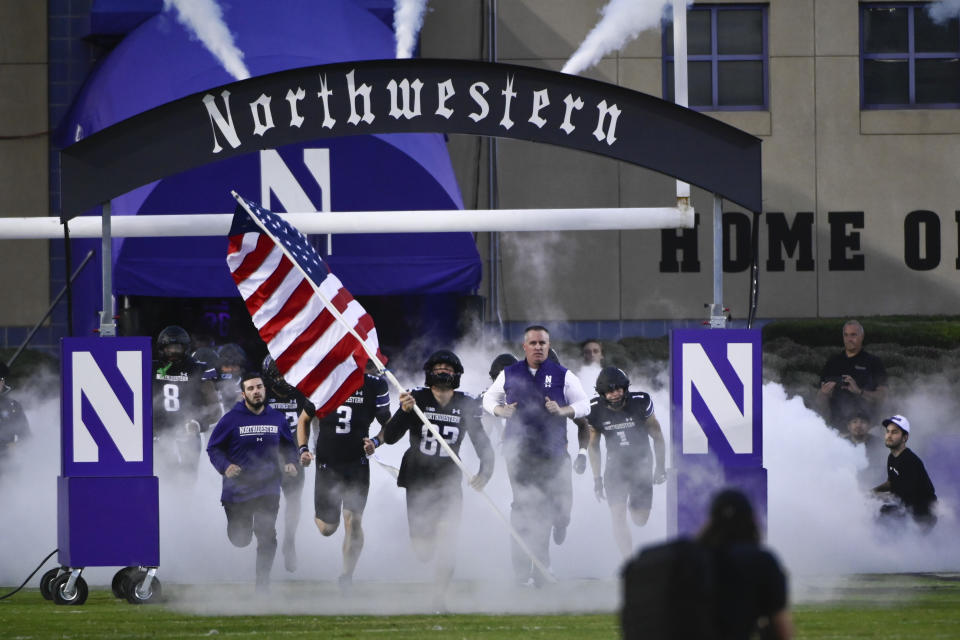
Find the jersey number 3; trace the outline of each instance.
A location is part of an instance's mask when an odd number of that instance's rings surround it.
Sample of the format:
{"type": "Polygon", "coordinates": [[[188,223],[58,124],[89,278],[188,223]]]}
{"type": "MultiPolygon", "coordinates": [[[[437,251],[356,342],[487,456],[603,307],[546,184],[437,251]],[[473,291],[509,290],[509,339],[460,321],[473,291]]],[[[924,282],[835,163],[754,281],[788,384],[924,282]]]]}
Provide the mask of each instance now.
{"type": "Polygon", "coordinates": [[[342,405],[336,410],[339,418],[334,431],[339,434],[346,434],[350,433],[351,429],[352,408],[347,405],[342,405]]]}

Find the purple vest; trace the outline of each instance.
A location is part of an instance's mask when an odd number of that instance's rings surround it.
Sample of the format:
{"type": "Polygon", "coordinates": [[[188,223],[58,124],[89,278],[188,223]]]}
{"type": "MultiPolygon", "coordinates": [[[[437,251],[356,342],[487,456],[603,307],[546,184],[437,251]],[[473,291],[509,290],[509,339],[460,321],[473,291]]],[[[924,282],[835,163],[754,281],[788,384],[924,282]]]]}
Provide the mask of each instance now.
{"type": "Polygon", "coordinates": [[[517,403],[517,411],[506,423],[503,440],[516,444],[519,455],[529,455],[548,458],[567,455],[567,421],[566,417],[550,415],[544,407],[547,397],[561,405],[568,405],[564,393],[564,382],[567,369],[549,360],[542,363],[535,375],[531,375],[525,359],[503,369],[504,377],[505,403],[517,403]]]}

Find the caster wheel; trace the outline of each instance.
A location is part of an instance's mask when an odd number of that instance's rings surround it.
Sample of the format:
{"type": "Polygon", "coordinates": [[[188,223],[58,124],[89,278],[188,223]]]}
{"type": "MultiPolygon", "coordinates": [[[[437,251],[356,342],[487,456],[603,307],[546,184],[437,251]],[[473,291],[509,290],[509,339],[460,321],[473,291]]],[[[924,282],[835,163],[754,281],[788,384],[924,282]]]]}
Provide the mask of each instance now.
{"type": "Polygon", "coordinates": [[[134,604],[155,604],[161,601],[162,595],[162,586],[160,580],[154,577],[150,584],[150,590],[146,596],[142,596],[138,591],[139,587],[142,585],[147,574],[146,570],[138,569],[136,572],[131,574],[126,582],[126,598],[129,603],[134,604]]]}
{"type": "Polygon", "coordinates": [[[49,570],[42,575],[40,582],[40,592],[42,597],[46,600],[52,600],[53,596],[51,585],[58,576],[62,568],[55,568],[49,570]]]}
{"type": "Polygon", "coordinates": [[[51,588],[54,603],[60,605],[82,605],[86,600],[88,596],[88,587],[84,579],[80,576],[76,581],[74,587],[74,593],[68,597],[64,592],[71,573],[65,573],[53,581],[51,588]]]}
{"type": "Polygon", "coordinates": [[[126,580],[138,570],[138,567],[134,566],[128,566],[118,571],[113,577],[111,585],[112,592],[115,598],[122,599],[127,599],[126,580]]]}

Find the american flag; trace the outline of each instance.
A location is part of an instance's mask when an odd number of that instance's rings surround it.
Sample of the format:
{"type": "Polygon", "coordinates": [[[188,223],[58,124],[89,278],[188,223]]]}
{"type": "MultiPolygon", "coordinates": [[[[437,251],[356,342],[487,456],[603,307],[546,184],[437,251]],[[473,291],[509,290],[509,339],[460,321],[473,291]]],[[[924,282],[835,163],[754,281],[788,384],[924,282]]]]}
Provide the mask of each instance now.
{"type": "Polygon", "coordinates": [[[363,375],[369,356],[361,341],[384,363],[386,359],[379,353],[377,335],[372,319],[332,273],[304,235],[276,214],[234,194],[238,202],[230,231],[227,264],[255,325],[285,380],[295,386],[311,400],[321,417],[339,407],[363,382],[363,375]]]}

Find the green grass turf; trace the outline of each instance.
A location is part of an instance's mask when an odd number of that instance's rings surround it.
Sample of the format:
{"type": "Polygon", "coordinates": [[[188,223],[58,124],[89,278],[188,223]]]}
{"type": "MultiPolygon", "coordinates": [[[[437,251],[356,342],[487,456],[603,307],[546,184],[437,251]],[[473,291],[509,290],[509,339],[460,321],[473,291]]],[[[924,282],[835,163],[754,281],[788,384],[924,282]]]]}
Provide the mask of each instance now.
{"type": "Polygon", "coordinates": [[[807,593],[818,601],[793,606],[793,615],[798,638],[841,640],[857,638],[886,639],[960,639],[960,574],[883,574],[852,576],[841,583],[819,593],[807,593]]]}
{"type": "Polygon", "coordinates": [[[364,616],[253,615],[204,616],[177,612],[164,605],[134,606],[115,599],[108,590],[91,590],[89,599],[83,606],[58,606],[43,600],[37,590],[22,592],[10,600],[0,603],[0,638],[9,639],[69,638],[76,640],[143,638],[325,638],[458,639],[549,638],[579,640],[590,638],[612,638],[618,635],[615,617],[611,614],[573,615],[452,615],[364,616]]]}
{"type": "MultiPolygon", "coordinates": [[[[81,606],[58,606],[43,600],[34,588],[0,602],[0,639],[70,638],[74,640],[137,638],[308,638],[489,639],[540,638],[585,640],[620,637],[616,617],[613,613],[538,615],[452,614],[444,615],[404,615],[400,616],[268,614],[202,615],[185,610],[183,601],[147,606],[133,606],[113,598],[108,589],[92,589],[87,603],[81,606]]],[[[808,600],[793,607],[797,638],[842,640],[850,638],[895,639],[960,638],[960,577],[953,575],[911,574],[855,576],[820,588],[806,584],[800,597],[808,600]]],[[[244,601],[234,602],[237,611],[244,611],[244,601]]],[[[247,592],[235,589],[232,593],[239,597],[247,592]]]]}

